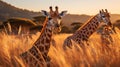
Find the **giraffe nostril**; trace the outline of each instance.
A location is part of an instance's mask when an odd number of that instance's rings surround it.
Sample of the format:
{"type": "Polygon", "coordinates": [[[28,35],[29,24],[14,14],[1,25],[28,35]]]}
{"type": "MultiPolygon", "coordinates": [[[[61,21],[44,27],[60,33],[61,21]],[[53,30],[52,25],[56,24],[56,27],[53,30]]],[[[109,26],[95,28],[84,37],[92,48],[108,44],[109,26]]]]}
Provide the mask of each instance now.
{"type": "Polygon", "coordinates": [[[60,25],[58,24],[56,24],[56,27],[60,27],[60,25]]]}

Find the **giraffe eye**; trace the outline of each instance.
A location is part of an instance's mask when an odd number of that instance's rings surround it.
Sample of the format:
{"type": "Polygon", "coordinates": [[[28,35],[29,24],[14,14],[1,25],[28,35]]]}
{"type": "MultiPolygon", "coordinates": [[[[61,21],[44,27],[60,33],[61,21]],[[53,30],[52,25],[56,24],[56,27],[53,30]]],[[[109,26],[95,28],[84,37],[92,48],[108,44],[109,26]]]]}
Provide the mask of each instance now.
{"type": "Polygon", "coordinates": [[[104,18],[105,18],[105,16],[101,16],[104,18]]]}
{"type": "Polygon", "coordinates": [[[60,15],[58,18],[59,19],[61,19],[60,15]]]}
{"type": "Polygon", "coordinates": [[[50,20],[53,19],[49,17],[48,19],[50,20]]]}

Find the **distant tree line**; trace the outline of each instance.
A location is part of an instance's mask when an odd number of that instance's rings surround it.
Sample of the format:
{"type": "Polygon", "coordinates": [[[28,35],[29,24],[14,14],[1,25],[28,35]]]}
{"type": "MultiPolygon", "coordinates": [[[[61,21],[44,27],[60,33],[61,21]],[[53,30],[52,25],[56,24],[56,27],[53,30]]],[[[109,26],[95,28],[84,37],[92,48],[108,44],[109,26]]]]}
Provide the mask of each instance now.
{"type": "Polygon", "coordinates": [[[116,20],[116,22],[114,24],[114,26],[118,27],[120,30],[120,19],[116,20]]]}
{"type": "Polygon", "coordinates": [[[3,21],[4,21],[12,17],[18,17],[25,18],[32,19],[32,17],[41,15],[41,13],[39,12],[35,12],[24,9],[17,8],[7,3],[0,0],[0,20],[3,21]]]}

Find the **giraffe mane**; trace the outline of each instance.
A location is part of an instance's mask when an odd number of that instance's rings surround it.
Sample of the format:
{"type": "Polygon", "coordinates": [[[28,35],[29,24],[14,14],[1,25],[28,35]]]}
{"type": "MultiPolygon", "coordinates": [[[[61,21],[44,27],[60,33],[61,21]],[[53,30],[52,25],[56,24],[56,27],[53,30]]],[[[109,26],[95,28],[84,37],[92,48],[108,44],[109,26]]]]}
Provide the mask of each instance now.
{"type": "Polygon", "coordinates": [[[92,17],[81,26],[78,30],[79,30],[87,25],[93,18],[97,16],[98,15],[96,15],[92,17]]]}
{"type": "Polygon", "coordinates": [[[48,21],[48,17],[46,17],[44,23],[43,22],[43,27],[41,31],[41,35],[42,34],[46,26],[48,21]]]}

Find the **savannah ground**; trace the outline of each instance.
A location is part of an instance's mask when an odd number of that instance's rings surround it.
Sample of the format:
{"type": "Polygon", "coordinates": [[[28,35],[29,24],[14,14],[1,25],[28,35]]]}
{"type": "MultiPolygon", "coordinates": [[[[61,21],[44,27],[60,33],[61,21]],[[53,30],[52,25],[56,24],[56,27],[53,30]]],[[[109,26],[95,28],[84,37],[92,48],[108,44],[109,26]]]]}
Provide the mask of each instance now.
{"type": "MultiPolygon", "coordinates": [[[[101,36],[96,33],[93,34],[89,39],[89,45],[85,44],[85,47],[83,48],[74,46],[73,49],[67,49],[65,52],[62,48],[63,43],[65,38],[72,34],[59,34],[54,36],[56,43],[56,47],[55,47],[51,45],[49,53],[49,55],[51,58],[51,63],[52,67],[118,67],[120,66],[119,62],[120,63],[120,31],[117,27],[116,29],[117,33],[116,34],[112,34],[113,42],[113,43],[109,45],[105,45],[101,43],[100,37],[101,36]]],[[[20,54],[25,51],[32,47],[32,45],[38,37],[40,33],[35,34],[37,35],[32,35],[31,34],[32,38],[29,38],[28,35],[17,36],[13,35],[8,35],[4,33],[0,33],[0,67],[26,67],[26,64],[24,64],[19,56],[19,54],[20,54]]],[[[74,41],[73,44],[73,45],[77,45],[74,41]]]]}

